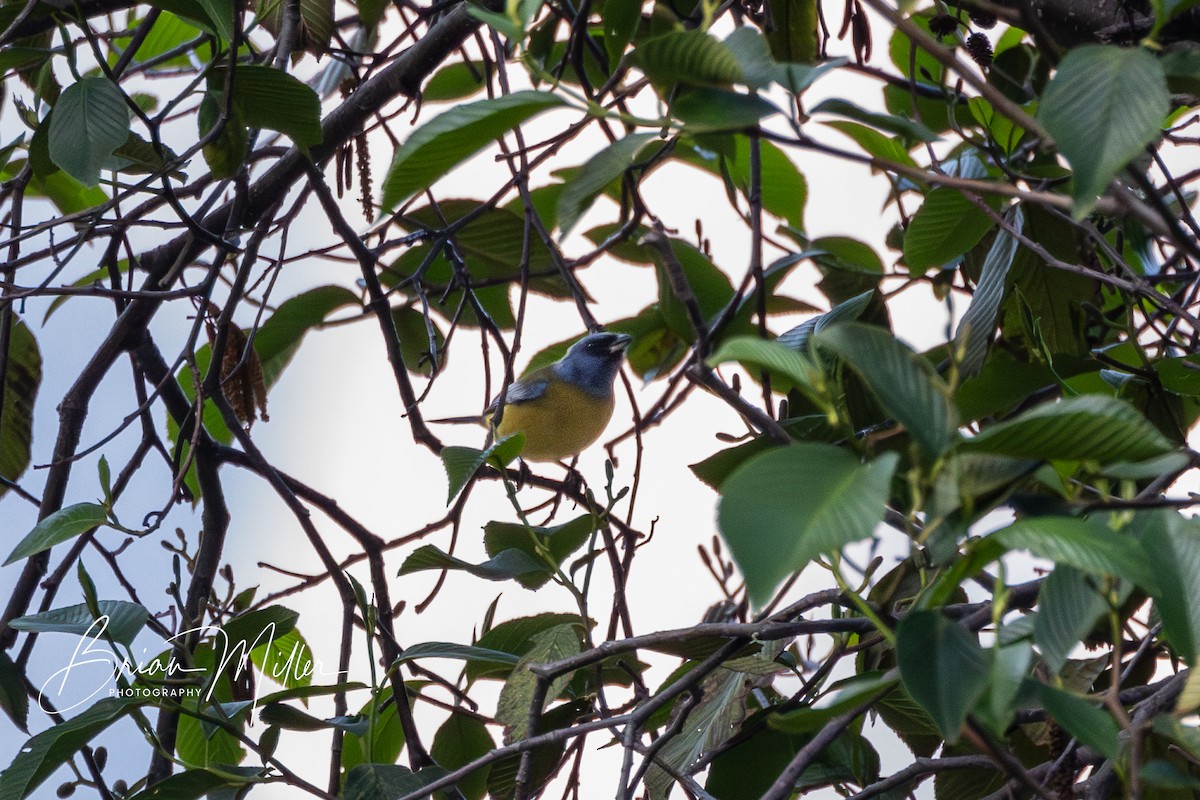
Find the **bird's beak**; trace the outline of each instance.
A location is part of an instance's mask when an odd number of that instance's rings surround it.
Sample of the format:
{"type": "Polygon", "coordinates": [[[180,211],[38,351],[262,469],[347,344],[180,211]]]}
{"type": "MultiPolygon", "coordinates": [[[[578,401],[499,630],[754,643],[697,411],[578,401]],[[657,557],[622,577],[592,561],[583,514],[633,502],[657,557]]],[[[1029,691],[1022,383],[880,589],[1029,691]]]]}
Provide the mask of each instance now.
{"type": "Polygon", "coordinates": [[[632,341],[633,336],[626,334],[616,334],[610,346],[610,352],[615,355],[624,352],[629,346],[632,341]]]}

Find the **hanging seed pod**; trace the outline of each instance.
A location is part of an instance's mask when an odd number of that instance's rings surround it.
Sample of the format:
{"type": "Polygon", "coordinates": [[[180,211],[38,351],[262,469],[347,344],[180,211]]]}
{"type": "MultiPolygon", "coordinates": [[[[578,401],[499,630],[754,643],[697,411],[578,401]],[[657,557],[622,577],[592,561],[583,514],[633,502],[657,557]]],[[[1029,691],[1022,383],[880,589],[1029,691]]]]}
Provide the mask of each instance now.
{"type": "Polygon", "coordinates": [[[361,190],[360,199],[364,217],[368,222],[374,218],[372,178],[370,157],[367,145],[367,138],[365,132],[359,132],[355,138],[356,163],[361,190]]]}
{"type": "Polygon", "coordinates": [[[852,45],[855,52],[856,61],[861,64],[870,60],[872,53],[872,38],[869,23],[861,7],[856,5],[856,10],[852,20],[852,45]]]}
{"type": "Polygon", "coordinates": [[[998,19],[994,14],[982,11],[973,11],[968,14],[975,27],[984,30],[991,30],[997,23],[998,19]]]}
{"type": "Polygon", "coordinates": [[[950,14],[946,13],[938,13],[931,18],[929,22],[929,29],[939,40],[957,30],[958,22],[957,18],[950,14]]]}
{"type": "Polygon", "coordinates": [[[994,57],[992,46],[988,37],[984,34],[976,32],[971,34],[967,39],[965,45],[967,51],[973,60],[981,67],[990,67],[994,57]]]}
{"type": "Polygon", "coordinates": [[[248,426],[259,418],[269,422],[266,406],[266,393],[262,368],[256,353],[252,347],[248,347],[249,341],[245,332],[240,327],[231,324],[228,328],[228,337],[222,357],[221,373],[223,390],[238,419],[248,426]]]}

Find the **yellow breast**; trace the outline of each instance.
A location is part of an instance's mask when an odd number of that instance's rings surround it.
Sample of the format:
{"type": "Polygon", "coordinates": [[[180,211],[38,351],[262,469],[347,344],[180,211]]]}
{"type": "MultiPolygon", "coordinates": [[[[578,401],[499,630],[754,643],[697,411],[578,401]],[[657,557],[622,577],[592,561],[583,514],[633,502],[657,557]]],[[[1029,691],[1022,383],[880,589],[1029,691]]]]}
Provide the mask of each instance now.
{"type": "Polygon", "coordinates": [[[566,459],[578,454],[598,439],[611,417],[614,407],[614,398],[597,398],[567,383],[555,382],[537,399],[505,406],[502,419],[496,431],[498,439],[522,430],[527,436],[522,458],[535,461],[554,461],[566,459]]]}

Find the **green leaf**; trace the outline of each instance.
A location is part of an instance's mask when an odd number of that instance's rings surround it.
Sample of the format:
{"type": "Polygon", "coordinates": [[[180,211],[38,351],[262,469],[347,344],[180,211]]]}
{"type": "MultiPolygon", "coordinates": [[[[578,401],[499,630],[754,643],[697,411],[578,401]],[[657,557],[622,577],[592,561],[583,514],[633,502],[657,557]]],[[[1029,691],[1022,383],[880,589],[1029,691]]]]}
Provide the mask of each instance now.
{"type": "Polygon", "coordinates": [[[1151,36],[1155,35],[1172,19],[1190,9],[1200,6],[1200,0],[1151,0],[1151,6],[1154,12],[1154,26],[1151,36]]]}
{"type": "Polygon", "coordinates": [[[139,604],[127,601],[101,600],[96,603],[100,616],[94,616],[87,604],[73,605],[15,619],[9,624],[13,629],[40,633],[59,632],[88,637],[98,641],[107,636],[119,643],[129,646],[148,620],[149,612],[139,604]]]}
{"type": "Polygon", "coordinates": [[[439,454],[448,477],[449,489],[447,500],[447,505],[454,499],[476,472],[488,460],[490,448],[482,450],[463,446],[445,446],[439,454]]]}
{"type": "Polygon", "coordinates": [[[945,744],[936,724],[920,704],[912,698],[904,686],[900,685],[878,702],[876,706],[879,716],[888,727],[895,732],[908,748],[916,755],[928,757],[945,744]]]}
{"type": "Polygon", "coordinates": [[[29,704],[28,694],[26,690],[26,677],[24,671],[4,652],[0,651],[0,706],[21,732],[28,733],[27,724],[29,704]]]}
{"type": "Polygon", "coordinates": [[[481,61],[457,61],[444,66],[434,73],[422,90],[422,102],[454,101],[464,99],[480,91],[484,86],[492,68],[481,61]]]}
{"type": "Polygon", "coordinates": [[[240,767],[222,764],[219,769],[190,769],[170,776],[148,788],[129,796],[129,800],[198,800],[205,797],[229,797],[237,795],[235,791],[259,782],[257,778],[266,778],[265,771],[262,767],[240,767]]]}
{"type": "Polygon", "coordinates": [[[829,311],[816,316],[785,332],[778,337],[777,343],[802,354],[807,354],[809,340],[812,335],[834,324],[858,319],[866,309],[875,293],[873,288],[834,306],[829,311]]]}
{"type": "Polygon", "coordinates": [[[761,119],[780,112],[779,107],[760,96],[707,87],[683,87],[676,93],[671,108],[672,115],[682,123],[688,133],[706,133],[732,131],[743,131],[754,128],[761,119]]]}
{"type": "Polygon", "coordinates": [[[1186,773],[1174,763],[1161,759],[1152,759],[1145,762],[1139,771],[1139,776],[1142,782],[1157,789],[1168,790],[1161,795],[1169,797],[1174,796],[1186,797],[1188,795],[1169,790],[1189,790],[1193,797],[1200,788],[1200,780],[1186,773]]]}
{"type": "Polygon", "coordinates": [[[833,304],[843,303],[862,293],[879,287],[884,271],[882,260],[870,246],[853,238],[838,236],[821,237],[811,241],[799,233],[785,228],[784,232],[798,239],[812,254],[812,258],[818,265],[823,278],[817,286],[833,304]]]}
{"type": "Polygon", "coordinates": [[[651,81],[661,86],[682,82],[696,86],[726,86],[743,80],[742,68],[731,50],[711,36],[700,30],[674,31],[646,41],[634,50],[631,57],[651,81]]]}
{"type": "Polygon", "coordinates": [[[601,12],[601,20],[604,37],[604,44],[608,57],[610,69],[614,68],[632,39],[642,15],[643,3],[639,0],[605,0],[601,12]]]}
{"type": "MultiPolygon", "coordinates": [[[[150,32],[138,47],[135,57],[135,63],[142,64],[176,49],[187,43],[197,39],[202,35],[202,31],[179,16],[168,11],[162,11],[152,27],[150,32]]],[[[152,70],[173,69],[189,64],[186,53],[167,61],[157,63],[152,70]]]]}
{"type": "Polygon", "coordinates": [[[855,322],[848,322],[828,328],[812,338],[814,344],[839,356],[862,377],[883,408],[900,422],[930,459],[940,456],[950,445],[956,434],[956,418],[941,381],[920,358],[884,329],[855,322]]]}
{"type": "Polygon", "coordinates": [[[360,710],[359,715],[365,718],[374,714],[373,736],[369,737],[350,731],[343,738],[342,768],[348,772],[360,765],[382,765],[395,763],[403,747],[405,740],[402,726],[394,703],[390,702],[393,690],[388,686],[380,690],[374,699],[369,699],[360,710]]]}
{"type": "Polygon", "coordinates": [[[766,5],[773,24],[765,33],[773,59],[780,62],[796,62],[795,67],[810,64],[818,59],[819,51],[817,3],[812,0],[768,0],[766,5]]]}
{"type": "Polygon", "coordinates": [[[586,543],[596,528],[596,519],[590,515],[585,515],[558,526],[526,528],[524,525],[494,521],[487,523],[484,529],[484,545],[489,556],[495,557],[508,550],[519,550],[543,565],[541,573],[528,573],[517,576],[517,580],[526,588],[535,590],[546,584],[553,574],[550,564],[546,563],[547,557],[553,561],[555,568],[559,567],[567,557],[586,543]]]}
{"type": "Polygon", "coordinates": [[[27,324],[14,316],[11,327],[3,389],[3,413],[0,417],[0,476],[6,480],[0,482],[0,498],[4,495],[26,470],[31,458],[33,411],[42,376],[42,360],[37,343],[27,324]]]}
{"type": "Polygon", "coordinates": [[[408,306],[398,306],[392,308],[391,314],[399,342],[401,359],[407,370],[415,374],[430,377],[444,367],[448,353],[444,346],[445,336],[435,322],[416,308],[408,306]]]}
{"type": "Polygon", "coordinates": [[[203,157],[213,177],[219,179],[233,178],[243,166],[249,141],[249,133],[244,119],[236,106],[231,106],[222,128],[213,136],[209,135],[220,121],[226,104],[220,91],[208,90],[201,99],[197,115],[198,134],[205,142],[202,149],[203,157]]]}
{"type": "Polygon", "coordinates": [[[50,50],[41,47],[19,46],[8,45],[0,55],[0,73],[7,73],[11,71],[25,71],[37,68],[49,60],[52,54],[50,50]]]}
{"type": "Polygon", "coordinates": [[[1033,658],[1033,649],[1028,641],[1022,640],[1008,644],[994,643],[989,653],[990,666],[988,687],[984,700],[976,706],[975,715],[999,737],[1003,737],[1010,726],[1017,707],[1017,699],[1033,658]]]}
{"type": "Polygon", "coordinates": [[[5,561],[4,566],[44,551],[100,525],[106,524],[107,512],[103,506],[95,503],[78,503],[58,510],[40,521],[20,542],[5,561]]]}
{"type": "Polygon", "coordinates": [[[1173,473],[1181,473],[1190,467],[1192,458],[1184,451],[1175,451],[1164,455],[1136,462],[1115,462],[1106,465],[1099,470],[1099,474],[1120,480],[1149,480],[1173,473]]]}
{"type": "Polygon", "coordinates": [[[1200,92],[1200,53],[1190,47],[1170,48],[1161,56],[1160,63],[1166,76],[1170,92],[1180,94],[1195,94],[1200,92]]]}
{"type": "MultiPolygon", "coordinates": [[[[995,330],[1009,270],[1015,257],[1018,243],[1016,238],[1006,230],[1000,229],[985,258],[977,285],[967,310],[964,314],[955,333],[954,346],[956,351],[962,353],[959,368],[961,378],[965,380],[976,375],[982,366],[995,330]]],[[[1018,234],[1023,230],[1024,218],[1018,205],[1014,205],[1006,214],[1006,220],[1018,234]]]]}
{"type": "Polygon", "coordinates": [[[1075,518],[1046,516],[1023,519],[989,536],[1010,549],[1027,549],[1036,556],[1070,566],[1092,575],[1123,577],[1152,592],[1157,588],[1154,574],[1144,553],[1138,542],[1128,536],[1112,531],[1098,523],[1075,518]]]}
{"type": "Polygon", "coordinates": [[[1014,123],[1005,115],[997,113],[989,101],[981,97],[973,97],[968,100],[968,106],[973,117],[988,131],[992,139],[1003,153],[1007,155],[1012,153],[1024,136],[1025,130],[1014,123]]]}
{"type": "MultiPolygon", "coordinates": [[[[457,711],[452,713],[436,732],[429,752],[439,766],[449,771],[454,771],[485,755],[495,749],[495,743],[483,722],[474,717],[457,711]]],[[[489,766],[484,766],[463,777],[455,785],[467,800],[481,800],[486,795],[489,766]]]]}
{"type": "MultiPolygon", "coordinates": [[[[329,721],[318,718],[291,706],[280,703],[264,704],[258,718],[266,724],[289,730],[313,731],[329,729],[332,725],[329,721]]],[[[351,732],[361,735],[361,730],[350,724],[351,732]]],[[[348,723],[343,722],[343,727],[348,723]]]]}
{"type": "Polygon", "coordinates": [[[1010,420],[990,426],[962,444],[963,449],[990,452],[1021,458],[1052,460],[1091,460],[1103,463],[1142,461],[1177,449],[1159,430],[1127,402],[1106,395],[1088,394],[1039,405],[1010,420]]]}
{"type": "Polygon", "coordinates": [[[317,666],[310,649],[300,632],[294,628],[273,636],[268,641],[258,645],[250,651],[250,658],[261,674],[270,678],[286,688],[306,687],[312,683],[312,675],[317,666]]]}
{"type": "MultiPolygon", "coordinates": [[[[261,65],[238,65],[233,74],[232,103],[245,124],[253,128],[264,128],[286,134],[302,149],[322,143],[323,138],[320,101],[316,93],[303,82],[281,70],[261,65]]],[[[224,86],[224,70],[216,69],[210,83],[213,88],[224,86]]]]}
{"type": "MultiPolygon", "coordinates": [[[[769,436],[758,436],[742,444],[719,451],[697,463],[690,465],[690,469],[702,481],[719,492],[729,476],[749,458],[779,446],[769,436]]],[[[823,415],[808,414],[781,424],[793,439],[804,442],[835,442],[843,435],[829,426],[827,418],[823,415]]]]}
{"type": "MultiPolygon", "coordinates": [[[[297,35],[293,45],[297,48],[305,50],[319,57],[325,54],[331,40],[335,26],[333,0],[299,0],[298,4],[297,35]]],[[[281,18],[287,4],[281,0],[258,0],[256,10],[257,16],[264,27],[277,37],[283,25],[281,18]]]]}
{"type": "MultiPolygon", "coordinates": [[[[105,169],[131,174],[154,174],[164,171],[170,162],[175,162],[178,156],[169,148],[164,145],[162,154],[152,144],[131,131],[126,141],[114,151],[112,155],[104,164],[105,169]]],[[[171,177],[182,179],[186,177],[182,172],[175,170],[170,173],[171,177]]]]}
{"type": "MultiPolygon", "coordinates": [[[[712,319],[725,308],[735,294],[728,276],[711,261],[701,250],[681,239],[670,239],[669,243],[697,300],[702,316],[706,321],[712,319]]],[[[674,333],[685,341],[692,341],[695,336],[686,308],[671,288],[662,253],[653,248],[639,248],[648,262],[652,260],[656,267],[656,276],[658,284],[658,306],[663,318],[674,333]]]]}
{"type": "Polygon", "coordinates": [[[54,163],[85,186],[96,187],[104,163],[118,147],[124,144],[129,134],[130,113],[121,90],[106,77],[83,78],[65,90],[55,105],[48,132],[49,155],[54,163]]]}
{"type": "Polygon", "coordinates": [[[929,714],[948,743],[956,742],[968,714],[987,687],[988,677],[987,659],[971,633],[964,627],[935,611],[916,610],[906,614],[897,627],[897,657],[903,683],[908,692],[929,714]]]}
{"type": "Polygon", "coordinates": [[[1195,397],[1200,396],[1200,359],[1195,355],[1165,358],[1157,360],[1154,364],[1154,368],[1165,389],[1175,393],[1195,397]]]}
{"type": "Polygon", "coordinates": [[[639,156],[650,144],[658,139],[658,134],[652,133],[629,134],[629,135],[612,143],[591,157],[567,182],[559,197],[557,204],[557,221],[560,232],[560,239],[566,236],[598,195],[640,161],[639,156]]]}
{"type": "Polygon", "coordinates": [[[1115,176],[1157,138],[1169,106],[1169,97],[1162,67],[1152,53],[1140,47],[1120,47],[1113,45],[1085,45],[1070,50],[1059,64],[1057,72],[1046,87],[1039,105],[1038,117],[1072,168],[1074,175],[1074,215],[1078,220],[1087,214],[1115,176]]]}
{"type": "MultiPolygon", "coordinates": [[[[804,212],[808,195],[808,181],[791,159],[781,148],[766,140],[760,140],[761,185],[760,191],[763,208],[788,224],[802,228],[804,224],[804,212]]],[[[735,138],[736,150],[732,163],[726,161],[727,168],[736,185],[749,197],[750,187],[749,140],[745,137],[739,136],[735,138]],[[743,148],[747,151],[743,159],[743,148]]]]}
{"type": "Polygon", "coordinates": [[[451,556],[432,545],[425,545],[413,552],[404,562],[397,575],[402,576],[425,570],[461,570],[486,580],[502,581],[545,570],[547,566],[520,550],[512,549],[503,551],[481,564],[476,565],[451,556]]]}
{"type": "Polygon", "coordinates": [[[869,154],[875,158],[907,165],[915,168],[918,166],[902,142],[895,138],[891,138],[870,127],[852,121],[837,120],[823,122],[823,124],[835,129],[852,139],[869,154]]]}
{"type": "Polygon", "coordinates": [[[515,665],[520,660],[518,656],[502,651],[482,647],[443,642],[426,642],[409,646],[393,663],[393,667],[405,662],[422,658],[447,658],[468,661],[477,661],[489,664],[502,664],[515,665]]]}
{"type": "MultiPolygon", "coordinates": [[[[558,771],[562,764],[565,742],[561,740],[531,749],[531,764],[528,773],[527,787],[531,794],[540,796],[544,786],[558,771]]],[[[523,754],[513,753],[491,763],[488,770],[487,791],[492,800],[513,800],[516,796],[515,788],[523,754]]],[[[560,704],[543,715],[539,723],[539,730],[546,732],[572,726],[585,712],[582,702],[560,704]]]]}
{"type": "Polygon", "coordinates": [[[817,556],[838,551],[846,544],[870,537],[883,516],[898,456],[891,452],[866,465],[849,452],[835,446],[819,444],[798,444],[769,451],[747,461],[725,481],[718,511],[718,526],[746,580],[748,592],[755,605],[761,607],[784,578],[808,565],[817,556]]]}
{"type": "Polygon", "coordinates": [[[513,42],[521,41],[526,37],[530,24],[541,8],[542,0],[510,0],[504,4],[503,14],[487,10],[481,5],[470,3],[467,8],[470,15],[488,24],[513,42]]]}
{"type": "Polygon", "coordinates": [[[541,708],[532,709],[538,676],[528,669],[529,665],[551,663],[582,652],[580,630],[576,623],[558,625],[541,632],[534,637],[532,646],[513,670],[501,691],[497,706],[496,719],[505,725],[505,743],[511,743],[524,739],[528,732],[528,722],[531,710],[539,714],[545,709],[546,704],[553,702],[568,684],[572,673],[568,672],[555,678],[549,685],[545,693],[541,708]]]}
{"type": "Polygon", "coordinates": [[[525,436],[523,432],[517,432],[494,443],[484,450],[460,446],[448,446],[443,448],[440,454],[449,482],[448,504],[452,501],[481,467],[492,458],[501,465],[505,465],[518,455],[523,447],[525,436]]]}
{"type": "Polygon", "coordinates": [[[318,697],[343,692],[354,691],[366,688],[365,684],[357,682],[343,682],[338,684],[324,685],[312,685],[285,689],[265,695],[259,697],[259,703],[264,704],[283,701],[291,699],[318,697]]]}
{"type": "MultiPolygon", "coordinates": [[[[694,763],[699,756],[714,749],[735,735],[748,713],[748,697],[763,674],[722,667],[714,671],[701,683],[702,699],[689,710],[688,723],[658,751],[654,764],[646,773],[645,785],[652,800],[664,800],[674,783],[674,779],[659,763],[678,771],[694,763]]],[[[777,643],[745,665],[756,670],[760,668],[777,672],[781,665],[774,663],[774,658],[782,649],[777,643]]]]}
{"type": "Polygon", "coordinates": [[[236,13],[232,0],[196,0],[222,41],[226,43],[232,42],[236,36],[235,17],[236,13]]]}
{"type": "Polygon", "coordinates": [[[103,189],[98,186],[87,187],[65,172],[56,168],[52,174],[40,175],[35,171],[27,194],[32,197],[45,197],[52,202],[62,214],[72,214],[94,208],[108,202],[108,196],[103,189]]]}
{"type": "Polygon", "coordinates": [[[819,708],[809,707],[773,714],[767,720],[770,727],[781,731],[793,733],[807,733],[819,731],[833,718],[862,704],[872,697],[894,687],[899,679],[896,675],[877,671],[872,671],[858,674],[838,682],[831,686],[825,696],[836,693],[832,700],[819,708]]]}
{"type": "Polygon", "coordinates": [[[1087,701],[1066,692],[1040,683],[1037,687],[1039,698],[1049,716],[1083,745],[1093,748],[1111,760],[1117,759],[1120,750],[1118,738],[1120,731],[1119,726],[1109,713],[1087,701]]]}
{"type": "Polygon", "coordinates": [[[268,388],[274,384],[297,352],[304,336],[313,329],[320,328],[332,311],[347,307],[362,308],[358,295],[344,287],[330,285],[313,288],[287,299],[276,308],[254,335],[254,345],[263,370],[264,381],[268,388]]]}
{"type": "Polygon", "coordinates": [[[904,258],[910,269],[920,272],[950,263],[975,246],[995,224],[989,216],[958,190],[949,188],[937,188],[931,191],[911,221],[904,238],[904,258]]]}
{"type": "Polygon", "coordinates": [[[830,98],[820,103],[809,112],[810,114],[827,113],[849,118],[870,126],[917,141],[930,143],[940,140],[938,136],[922,124],[901,116],[868,111],[853,103],[839,98],[830,98]]]}
{"type": "MultiPolygon", "coordinates": [[[[522,264],[526,262],[529,273],[552,272],[552,276],[531,278],[527,284],[530,290],[556,297],[570,297],[570,289],[556,272],[554,255],[538,236],[533,236],[526,253],[526,215],[519,197],[515,207],[479,208],[487,205],[483,200],[441,199],[436,206],[426,206],[407,211],[398,221],[405,229],[434,231],[447,227],[455,229],[454,242],[474,279],[518,282],[522,280],[522,264]]],[[[439,254],[424,269],[420,278],[428,294],[444,294],[446,299],[438,305],[447,309],[446,318],[458,318],[460,305],[464,305],[460,291],[448,291],[457,284],[454,268],[439,254]]],[[[392,266],[396,277],[412,275],[429,256],[431,245],[417,245],[392,266]],[[403,264],[411,258],[411,268],[403,264]]],[[[477,288],[476,294],[489,313],[496,314],[487,305],[483,292],[488,288],[499,289],[507,301],[508,285],[477,288]]],[[[538,208],[547,227],[554,227],[553,214],[538,208]]],[[[534,190],[535,209],[543,191],[534,190]]]]}
{"type": "MultiPolygon", "coordinates": [[[[722,800],[756,800],[769,790],[773,783],[801,749],[813,737],[790,735],[767,728],[744,738],[713,760],[704,789],[722,800]]],[[[847,783],[865,786],[875,781],[879,772],[879,757],[869,742],[857,732],[849,730],[842,733],[826,746],[796,779],[795,788],[802,790],[847,783]]]]}
{"type": "Polygon", "coordinates": [[[241,657],[259,648],[269,645],[271,641],[281,638],[293,630],[299,617],[298,613],[283,606],[273,605],[237,616],[225,623],[221,628],[224,639],[217,648],[230,657],[228,664],[232,665],[241,657]]]}
{"type": "Polygon", "coordinates": [[[1054,675],[1060,673],[1072,651],[1092,629],[1100,618],[1108,612],[1109,604],[1097,591],[1092,578],[1067,564],[1059,564],[1044,582],[1040,591],[1038,611],[1034,623],[1034,638],[1045,662],[1054,675]]]}
{"type": "MultiPolygon", "coordinates": [[[[907,78],[929,84],[939,84],[945,71],[942,63],[931,53],[927,52],[923,46],[918,44],[903,30],[896,28],[889,39],[889,57],[895,67],[907,78]]],[[[930,33],[929,22],[938,9],[932,8],[913,15],[909,20],[924,33],[930,33]]],[[[943,53],[952,53],[952,46],[939,45],[943,53]]],[[[904,93],[908,95],[908,89],[903,89],[904,93]]]]}
{"type": "Polygon", "coordinates": [[[34,736],[25,742],[7,769],[0,773],[0,800],[23,800],[83,746],[88,744],[101,732],[133,709],[136,704],[116,697],[102,699],[80,714],[34,736]]]}
{"type": "Polygon", "coordinates": [[[343,797],[347,800],[393,800],[421,791],[424,786],[445,775],[445,771],[437,767],[427,767],[416,773],[405,767],[391,764],[375,763],[363,763],[355,766],[347,772],[343,788],[343,797]]]}
{"type": "Polygon", "coordinates": [[[554,95],[546,92],[522,91],[460,106],[443,113],[414,131],[396,152],[384,183],[382,203],[383,211],[390,211],[413,194],[426,188],[461,163],[513,128],[534,116],[564,104],[554,95]]]}
{"type": "MultiPolygon", "coordinates": [[[[476,643],[478,647],[505,652],[519,657],[528,651],[537,635],[550,628],[566,623],[581,624],[578,614],[545,613],[532,616],[518,618],[500,623],[483,634],[476,643]]],[[[468,680],[473,681],[481,677],[504,677],[512,670],[510,666],[488,667],[481,662],[467,662],[466,669],[468,680]]]]}
{"type": "Polygon", "coordinates": [[[1195,599],[1200,596],[1200,524],[1173,511],[1163,511],[1148,515],[1142,515],[1146,528],[1141,540],[1149,565],[1155,577],[1157,589],[1154,593],[1155,606],[1162,620],[1164,632],[1174,649],[1195,669],[1200,657],[1200,604],[1195,599]]]}
{"type": "Polygon", "coordinates": [[[810,358],[776,341],[771,341],[749,336],[738,336],[725,341],[714,355],[709,357],[707,363],[714,367],[724,363],[735,361],[746,366],[764,369],[781,376],[795,386],[817,391],[824,384],[824,377],[820,369],[810,358]]]}
{"type": "Polygon", "coordinates": [[[386,12],[391,6],[386,0],[357,0],[354,4],[358,11],[360,21],[364,29],[370,29],[374,31],[386,12]]]}

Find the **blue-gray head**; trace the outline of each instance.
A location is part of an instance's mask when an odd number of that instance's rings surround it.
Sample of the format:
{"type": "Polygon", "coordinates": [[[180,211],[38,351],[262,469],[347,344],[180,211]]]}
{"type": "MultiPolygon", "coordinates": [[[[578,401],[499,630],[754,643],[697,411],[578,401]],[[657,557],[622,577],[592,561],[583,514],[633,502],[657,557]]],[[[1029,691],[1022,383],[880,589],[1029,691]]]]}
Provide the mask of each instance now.
{"type": "Polygon", "coordinates": [[[611,393],[614,379],[620,368],[625,351],[632,340],[628,334],[606,333],[594,333],[585,337],[573,345],[559,362],[553,365],[554,371],[562,378],[580,387],[594,396],[605,397],[611,393]]]}

